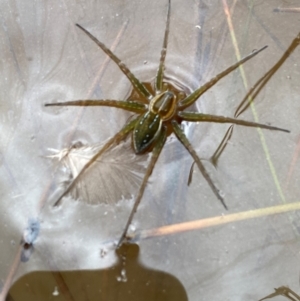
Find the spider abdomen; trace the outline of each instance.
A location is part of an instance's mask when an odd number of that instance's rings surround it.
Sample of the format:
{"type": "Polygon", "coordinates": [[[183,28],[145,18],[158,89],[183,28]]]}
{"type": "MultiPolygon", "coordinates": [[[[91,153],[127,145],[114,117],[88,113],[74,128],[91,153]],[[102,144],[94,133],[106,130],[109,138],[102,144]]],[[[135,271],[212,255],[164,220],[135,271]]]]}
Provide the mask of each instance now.
{"type": "Polygon", "coordinates": [[[149,149],[158,136],[161,130],[162,126],[162,120],[159,114],[156,114],[150,111],[148,111],[141,116],[138,120],[133,130],[133,145],[135,153],[138,154],[142,153],[149,149]]]}

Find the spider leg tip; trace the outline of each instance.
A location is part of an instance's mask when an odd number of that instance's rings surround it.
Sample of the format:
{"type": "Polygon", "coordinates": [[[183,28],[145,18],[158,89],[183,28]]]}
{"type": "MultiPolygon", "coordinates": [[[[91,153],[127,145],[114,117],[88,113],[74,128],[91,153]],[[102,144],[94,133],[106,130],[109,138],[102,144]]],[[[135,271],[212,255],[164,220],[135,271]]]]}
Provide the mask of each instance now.
{"type": "Polygon", "coordinates": [[[58,106],[61,104],[59,103],[48,103],[44,104],[45,107],[58,106]]]}
{"type": "Polygon", "coordinates": [[[53,205],[53,207],[57,207],[56,208],[60,206],[62,199],[62,197],[58,199],[53,205]]]}
{"type": "Polygon", "coordinates": [[[228,208],[226,204],[225,203],[225,202],[223,198],[221,199],[220,200],[226,211],[227,209],[228,211],[228,208]]]}
{"type": "Polygon", "coordinates": [[[291,131],[287,129],[284,129],[280,128],[279,130],[286,133],[291,133],[291,131]]]}

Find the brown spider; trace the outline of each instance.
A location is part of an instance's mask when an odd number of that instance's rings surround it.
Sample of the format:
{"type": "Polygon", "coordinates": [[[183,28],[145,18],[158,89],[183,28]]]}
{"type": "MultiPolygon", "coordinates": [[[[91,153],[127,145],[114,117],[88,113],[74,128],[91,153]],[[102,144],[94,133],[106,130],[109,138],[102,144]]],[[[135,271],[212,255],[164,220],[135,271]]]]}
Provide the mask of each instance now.
{"type": "Polygon", "coordinates": [[[138,93],[142,100],[80,100],[45,104],[48,106],[103,106],[114,107],[129,111],[137,114],[134,119],[130,120],[117,134],[110,138],[100,151],[94,155],[91,159],[83,168],[55,203],[55,206],[59,205],[62,199],[74,186],[80,177],[93,163],[100,156],[114,144],[120,142],[127,134],[132,133],[132,147],[134,152],[138,155],[147,152],[152,151],[152,156],[135,200],[132,210],[118,244],[120,246],[127,236],[127,232],[135,213],[144,193],[147,183],[168,135],[174,133],[178,139],[185,147],[192,157],[207,182],[216,196],[227,210],[227,208],[222,196],[210,177],[194,149],[184,133],[180,125],[182,121],[197,122],[205,122],[228,123],[273,130],[277,130],[285,132],[290,132],[284,129],[254,122],[190,111],[185,110],[195,103],[201,95],[214,85],[222,78],[234,70],[239,66],[252,58],[267,47],[267,46],[253,52],[214,77],[209,81],[184,98],[170,89],[164,83],[164,64],[168,41],[171,1],[169,0],[168,4],[167,19],[162,50],[158,69],[154,85],[154,93],[151,93],[143,83],[137,79],[124,63],[101,42],[79,24],[75,24],[86,34],[115,62],[130,81],[134,90],[138,93]]]}

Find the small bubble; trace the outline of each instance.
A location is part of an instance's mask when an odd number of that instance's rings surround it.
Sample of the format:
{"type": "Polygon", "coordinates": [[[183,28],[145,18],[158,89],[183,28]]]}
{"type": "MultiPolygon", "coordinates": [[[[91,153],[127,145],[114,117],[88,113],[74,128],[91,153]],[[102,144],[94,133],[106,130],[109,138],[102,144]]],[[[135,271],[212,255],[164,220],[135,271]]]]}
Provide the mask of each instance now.
{"type": "Polygon", "coordinates": [[[116,280],[119,282],[127,282],[127,278],[126,271],[124,268],[121,270],[121,275],[116,277],[116,280]]]}
{"type": "Polygon", "coordinates": [[[135,225],[131,224],[129,228],[129,231],[135,232],[136,230],[136,229],[135,225]]]}
{"type": "Polygon", "coordinates": [[[59,294],[59,293],[58,289],[55,285],[54,290],[52,294],[54,296],[58,296],[59,294]]]}
{"type": "Polygon", "coordinates": [[[134,236],[136,229],[136,227],[132,224],[131,224],[128,229],[127,236],[127,238],[132,239],[134,236]]]}
{"type": "Polygon", "coordinates": [[[122,282],[127,282],[127,279],[126,270],[123,268],[121,271],[122,282]]]}

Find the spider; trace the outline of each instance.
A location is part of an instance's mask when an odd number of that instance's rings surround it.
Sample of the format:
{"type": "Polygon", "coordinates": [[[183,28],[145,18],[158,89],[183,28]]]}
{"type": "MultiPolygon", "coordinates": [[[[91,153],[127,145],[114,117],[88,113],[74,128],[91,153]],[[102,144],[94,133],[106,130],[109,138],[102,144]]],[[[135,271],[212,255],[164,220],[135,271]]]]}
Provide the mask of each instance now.
{"type": "Polygon", "coordinates": [[[57,200],[53,206],[59,205],[62,199],[74,186],[80,177],[96,160],[101,155],[110,148],[113,144],[118,143],[130,133],[132,134],[132,148],[136,155],[152,151],[152,155],[136,197],[135,202],[117,246],[118,247],[126,240],[130,239],[127,233],[135,213],[142,198],[149,178],[159,157],[168,136],[173,133],[184,146],[190,154],[213,192],[227,210],[227,207],[219,190],[213,182],[193,147],[181,127],[181,121],[196,122],[205,122],[228,123],[251,127],[257,127],[265,129],[289,132],[288,130],[264,124],[221,116],[205,114],[192,111],[186,111],[186,109],[194,104],[198,98],[221,79],[241,65],[255,56],[267,47],[267,46],[253,52],[228,68],[214,77],[206,83],[187,96],[182,97],[182,95],[173,91],[164,81],[164,65],[167,49],[170,22],[171,0],[168,0],[167,19],[159,65],[153,88],[154,92],[150,91],[145,84],[138,80],[125,64],[101,42],[87,30],[78,24],[75,25],[80,29],[93,41],[117,64],[120,69],[127,77],[131,83],[134,90],[142,98],[138,100],[129,99],[125,100],[81,100],[62,102],[48,103],[44,106],[103,106],[119,108],[136,114],[134,118],[127,122],[123,128],[111,138],[107,142],[91,159],[83,168],[57,200]]]}

